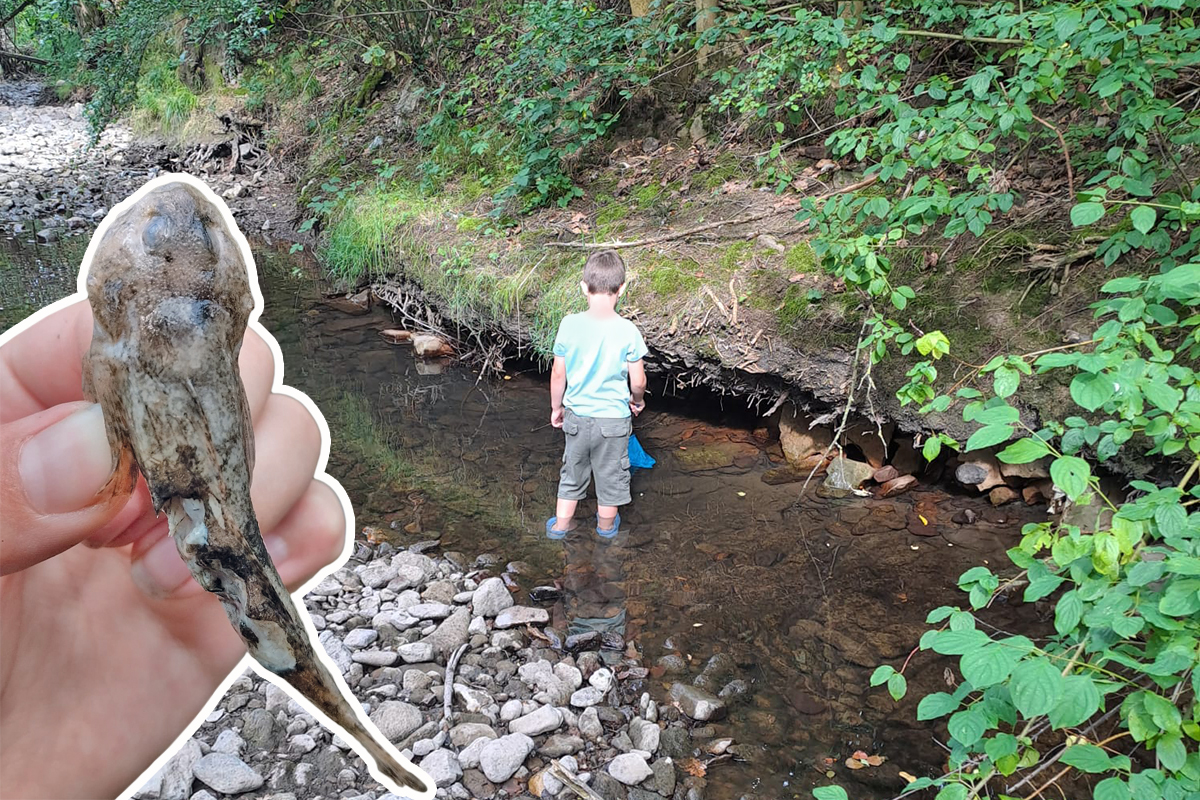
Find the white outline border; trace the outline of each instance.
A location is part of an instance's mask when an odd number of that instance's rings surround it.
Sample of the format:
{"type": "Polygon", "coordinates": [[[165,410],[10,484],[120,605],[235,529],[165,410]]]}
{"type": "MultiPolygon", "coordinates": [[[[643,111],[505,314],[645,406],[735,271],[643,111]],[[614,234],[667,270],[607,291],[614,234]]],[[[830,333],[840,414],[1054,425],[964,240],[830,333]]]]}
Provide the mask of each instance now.
{"type": "Polygon", "coordinates": [[[205,703],[194,720],[188,724],[171,745],[118,796],[116,800],[128,800],[161,769],[203,723],[236,679],[249,667],[261,677],[284,690],[327,728],[347,741],[368,767],[371,776],[393,794],[418,800],[431,800],[437,790],[428,774],[400,754],[397,749],[362,712],[361,703],[350,690],[340,670],[318,641],[317,633],[303,601],[304,594],[347,563],[354,550],[355,515],[348,496],[339,482],[324,472],[328,459],[331,438],[326,419],[308,396],[294,388],[283,384],[284,366],[282,353],[278,343],[259,321],[264,306],[255,262],[248,241],[238,226],[228,205],[204,181],[185,173],[167,173],[154,178],[111,209],[93,233],[80,267],[76,293],[38,310],[0,335],[0,346],[64,307],[87,299],[86,282],[87,274],[99,244],[115,220],[148,193],[166,184],[180,182],[195,188],[220,211],[223,222],[240,251],[247,268],[251,292],[254,302],[247,328],[260,336],[269,347],[274,363],[274,376],[270,393],[288,396],[305,406],[320,430],[320,450],[314,478],[328,486],[339,499],[346,521],[345,543],[341,555],[292,594],[307,633],[317,653],[363,725],[396,760],[413,771],[426,782],[429,790],[420,794],[396,785],[377,768],[374,761],[359,743],[286,682],[257,663],[248,653],[242,657],[205,703]]]}

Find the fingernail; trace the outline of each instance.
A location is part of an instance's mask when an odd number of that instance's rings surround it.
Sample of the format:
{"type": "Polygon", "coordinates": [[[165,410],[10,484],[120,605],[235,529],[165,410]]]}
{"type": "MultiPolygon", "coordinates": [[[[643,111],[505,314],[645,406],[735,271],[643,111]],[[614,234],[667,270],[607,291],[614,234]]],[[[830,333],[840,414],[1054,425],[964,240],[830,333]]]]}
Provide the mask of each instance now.
{"type": "Polygon", "coordinates": [[[84,508],[91,503],[110,478],[114,468],[111,448],[108,441],[102,412],[99,404],[92,404],[75,412],[34,436],[25,443],[20,454],[19,468],[24,490],[32,509],[43,514],[66,513],[84,508]]]}
{"type": "Polygon", "coordinates": [[[173,538],[168,534],[150,548],[141,559],[134,562],[132,566],[132,576],[135,583],[149,597],[162,598],[170,595],[180,588],[191,576],[189,569],[180,556],[173,538]]]}
{"type": "Polygon", "coordinates": [[[277,567],[286,560],[288,553],[288,547],[286,541],[281,537],[277,535],[269,535],[264,538],[264,544],[273,562],[277,567]]]}

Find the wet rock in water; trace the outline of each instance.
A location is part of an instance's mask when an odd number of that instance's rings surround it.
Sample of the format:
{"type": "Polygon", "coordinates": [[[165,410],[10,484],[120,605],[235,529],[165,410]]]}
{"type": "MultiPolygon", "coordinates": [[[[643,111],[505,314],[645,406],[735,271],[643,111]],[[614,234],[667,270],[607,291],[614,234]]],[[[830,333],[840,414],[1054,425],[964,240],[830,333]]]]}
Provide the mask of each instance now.
{"type": "Polygon", "coordinates": [[[963,456],[970,459],[959,464],[955,471],[955,478],[961,483],[968,486],[973,486],[977,491],[986,492],[996,486],[1004,484],[1004,479],[999,468],[999,462],[989,454],[980,452],[963,456]]]}
{"type": "Polygon", "coordinates": [[[918,536],[937,536],[939,532],[936,525],[938,516],[940,512],[935,502],[929,496],[924,496],[909,510],[907,518],[907,530],[911,533],[918,536]]]}
{"type": "Polygon", "coordinates": [[[836,490],[850,490],[858,488],[865,482],[871,478],[875,470],[868,464],[855,461],[840,456],[833,459],[829,464],[824,482],[826,487],[836,490]]]}
{"type": "Polygon", "coordinates": [[[414,354],[421,358],[435,358],[453,355],[453,350],[450,344],[439,337],[429,334],[418,334],[413,336],[412,343],[414,354]]]}
{"type": "Polygon", "coordinates": [[[626,753],[616,757],[608,766],[607,772],[626,786],[635,786],[654,775],[653,771],[640,754],[626,753]]]}
{"type": "Polygon", "coordinates": [[[692,747],[687,731],[681,727],[668,727],[660,733],[660,749],[664,756],[676,759],[685,757],[691,753],[692,747]]]}
{"type": "Polygon", "coordinates": [[[721,718],[725,713],[726,708],[724,702],[712,694],[696,686],[680,683],[674,683],[670,690],[670,697],[688,717],[700,721],[705,721],[721,718]]]}
{"type": "Polygon", "coordinates": [[[811,467],[805,468],[788,465],[768,470],[762,473],[760,477],[761,481],[768,485],[782,485],[804,481],[812,471],[811,467]]]}
{"type": "Polygon", "coordinates": [[[553,586],[539,586],[532,589],[529,593],[530,599],[536,602],[553,602],[563,597],[563,590],[553,586]]]}
{"type": "Polygon", "coordinates": [[[875,470],[871,478],[877,483],[884,484],[901,476],[899,472],[893,465],[887,465],[875,470]]]}
{"type": "Polygon", "coordinates": [[[888,481],[883,484],[879,495],[884,498],[893,497],[905,493],[918,484],[918,480],[912,475],[902,475],[888,481]]]}
{"type": "Polygon", "coordinates": [[[528,624],[541,625],[549,622],[549,614],[545,609],[521,606],[512,606],[501,611],[496,617],[494,627],[498,629],[505,629],[528,624]]]}
{"type": "Polygon", "coordinates": [[[977,518],[976,512],[972,509],[962,509],[953,515],[952,522],[960,525],[973,524],[977,518]]]}
{"type": "Polygon", "coordinates": [[[728,653],[720,652],[709,658],[699,675],[693,680],[693,684],[707,691],[714,692],[734,676],[738,665],[728,653]]]}
{"type": "Polygon", "coordinates": [[[825,713],[829,708],[823,701],[809,693],[794,687],[785,694],[785,699],[792,708],[803,715],[816,715],[825,713]]]}
{"type": "Polygon", "coordinates": [[[514,602],[511,594],[499,577],[492,577],[482,582],[472,595],[472,608],[475,615],[485,617],[495,617],[503,611],[514,606],[514,602]]]}
{"type": "Polygon", "coordinates": [[[788,463],[794,466],[804,466],[811,456],[820,457],[829,447],[833,440],[832,433],[829,429],[821,426],[810,427],[812,418],[802,412],[797,412],[791,408],[785,408],[781,413],[779,422],[781,447],[788,463]]]}
{"type": "Polygon", "coordinates": [[[749,686],[744,680],[736,679],[730,682],[718,692],[718,697],[728,703],[736,702],[745,698],[749,692],[749,686]]]}
{"type": "Polygon", "coordinates": [[[869,421],[863,421],[848,426],[845,435],[845,440],[860,447],[867,462],[874,470],[884,466],[888,449],[895,430],[895,423],[889,422],[878,425],[869,421]]]}
{"type": "Polygon", "coordinates": [[[591,650],[598,649],[602,643],[602,635],[596,631],[590,631],[584,633],[571,635],[567,637],[564,643],[564,647],[568,652],[575,653],[584,650],[591,650]]]}
{"type": "Polygon", "coordinates": [[[1002,485],[995,487],[990,491],[988,496],[989,500],[993,506],[1000,506],[1015,501],[1020,496],[1017,491],[1007,486],[1002,485]]]}
{"type": "Polygon", "coordinates": [[[355,315],[367,314],[370,309],[370,290],[364,290],[355,294],[325,298],[324,303],[344,313],[355,315]]]}
{"type": "Polygon", "coordinates": [[[413,338],[414,334],[410,331],[399,329],[387,329],[380,331],[380,336],[386,341],[392,344],[405,344],[410,343],[413,338]]]}
{"type": "Polygon", "coordinates": [[[214,790],[226,794],[239,794],[259,788],[266,781],[261,775],[239,758],[230,754],[212,752],[198,760],[194,766],[193,771],[194,776],[203,783],[214,790]]]}
{"type": "Polygon", "coordinates": [[[669,653],[660,657],[657,662],[657,666],[663,669],[664,674],[680,674],[687,671],[687,663],[681,655],[673,653],[669,653]]]}
{"type": "Polygon", "coordinates": [[[533,740],[524,734],[514,733],[486,743],[480,753],[480,765],[485,776],[494,783],[502,783],[512,777],[522,765],[534,746],[533,740]]]}
{"type": "Polygon", "coordinates": [[[438,788],[446,788],[457,782],[462,776],[462,769],[456,756],[451,750],[443,748],[435,750],[427,755],[417,765],[426,772],[438,788]]]}

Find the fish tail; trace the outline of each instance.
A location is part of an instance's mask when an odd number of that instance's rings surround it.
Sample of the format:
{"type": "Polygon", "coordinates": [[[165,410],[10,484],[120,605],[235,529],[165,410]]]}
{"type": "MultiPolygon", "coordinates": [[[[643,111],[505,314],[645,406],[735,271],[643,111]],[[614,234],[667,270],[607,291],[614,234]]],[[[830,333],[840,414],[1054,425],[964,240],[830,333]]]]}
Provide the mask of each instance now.
{"type": "Polygon", "coordinates": [[[425,779],[404,766],[390,753],[376,741],[338,689],[332,677],[317,661],[312,668],[302,666],[279,675],[302,693],[333,721],[343,728],[349,735],[361,744],[382,772],[398,785],[412,789],[419,793],[427,792],[430,786],[425,779]]]}

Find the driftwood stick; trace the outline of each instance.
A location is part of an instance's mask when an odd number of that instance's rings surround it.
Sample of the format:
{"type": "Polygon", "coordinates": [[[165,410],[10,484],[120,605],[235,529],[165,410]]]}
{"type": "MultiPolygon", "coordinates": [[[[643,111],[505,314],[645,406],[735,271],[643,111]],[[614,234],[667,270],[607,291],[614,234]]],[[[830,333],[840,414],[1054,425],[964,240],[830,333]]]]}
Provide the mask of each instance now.
{"type": "Polygon", "coordinates": [[[552,759],[548,772],[578,796],[587,800],[603,800],[602,796],[583,783],[572,773],[563,766],[558,759],[552,759]]]}
{"type": "Polygon", "coordinates": [[[467,644],[463,644],[453,653],[449,660],[445,671],[444,688],[443,718],[442,723],[442,727],[448,727],[450,718],[453,694],[453,686],[454,672],[460,659],[469,646],[467,644]]]}
{"type": "MultiPolygon", "coordinates": [[[[549,242],[546,246],[589,250],[630,248],[652,245],[687,237],[692,235],[728,225],[740,225],[791,212],[793,208],[785,208],[762,212],[738,218],[712,222],[670,233],[631,241],[614,241],[593,243],[581,242],[549,242]]],[[[873,184],[879,179],[876,173],[863,180],[831,192],[811,198],[817,202],[838,195],[853,192],[873,184]]]]}
{"type": "Polygon", "coordinates": [[[728,312],[725,306],[712,290],[709,286],[704,286],[702,291],[710,297],[724,316],[728,319],[728,312]]]}

